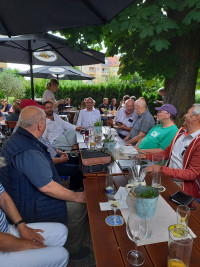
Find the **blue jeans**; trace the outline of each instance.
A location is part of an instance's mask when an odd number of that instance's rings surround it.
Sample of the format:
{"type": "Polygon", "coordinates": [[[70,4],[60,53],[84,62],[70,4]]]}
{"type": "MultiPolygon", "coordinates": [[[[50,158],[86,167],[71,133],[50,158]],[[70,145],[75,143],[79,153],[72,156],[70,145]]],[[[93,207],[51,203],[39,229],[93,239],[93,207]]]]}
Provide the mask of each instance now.
{"type": "Polygon", "coordinates": [[[80,189],[78,188],[83,187],[83,175],[79,167],[79,158],[77,157],[74,158],[69,155],[69,160],[66,162],[55,164],[56,169],[60,177],[61,176],[70,176],[70,189],[73,190],[80,189]]]}

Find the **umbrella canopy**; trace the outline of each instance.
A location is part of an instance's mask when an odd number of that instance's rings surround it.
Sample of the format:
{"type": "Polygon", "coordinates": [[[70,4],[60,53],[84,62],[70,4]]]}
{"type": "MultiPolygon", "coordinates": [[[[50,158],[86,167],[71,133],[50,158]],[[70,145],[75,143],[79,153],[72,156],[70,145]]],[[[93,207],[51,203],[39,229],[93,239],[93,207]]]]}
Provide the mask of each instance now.
{"type": "MultiPolygon", "coordinates": [[[[37,78],[41,78],[46,79],[56,78],[60,80],[90,80],[94,79],[94,77],[86,74],[73,68],[65,66],[58,66],[54,67],[50,66],[42,66],[44,67],[34,68],[33,71],[33,77],[37,78]]],[[[25,71],[18,73],[18,74],[24,77],[30,77],[30,70],[26,71],[25,71]]]]}
{"type": "Polygon", "coordinates": [[[32,74],[32,64],[38,65],[58,66],[79,66],[84,65],[104,63],[105,56],[104,54],[91,49],[88,49],[84,51],[76,50],[68,45],[67,41],[64,39],[50,34],[44,33],[45,34],[25,35],[10,38],[6,37],[0,37],[0,62],[4,62],[26,64],[30,65],[31,84],[32,92],[32,99],[34,99],[33,77],[32,74]]]}
{"type": "Polygon", "coordinates": [[[56,1],[54,0],[30,0],[26,1],[22,0],[0,0],[0,34],[8,35],[9,36],[22,34],[26,34],[51,31],[56,30],[98,24],[104,24],[108,22],[120,12],[134,2],[134,0],[63,0],[56,1]]]}

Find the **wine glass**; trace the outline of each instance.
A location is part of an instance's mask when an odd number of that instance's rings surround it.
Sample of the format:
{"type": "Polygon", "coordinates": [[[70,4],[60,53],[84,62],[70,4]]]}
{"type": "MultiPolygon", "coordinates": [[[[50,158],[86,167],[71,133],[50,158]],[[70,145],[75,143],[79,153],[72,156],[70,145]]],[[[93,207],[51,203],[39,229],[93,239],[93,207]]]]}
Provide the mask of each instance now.
{"type": "Polygon", "coordinates": [[[105,220],[108,225],[113,226],[118,226],[123,224],[124,223],[124,219],[120,216],[115,214],[120,207],[122,203],[122,195],[118,192],[114,195],[109,195],[108,198],[110,204],[110,208],[114,211],[114,215],[108,216],[105,220]]]}
{"type": "Polygon", "coordinates": [[[137,243],[145,238],[148,230],[146,218],[141,218],[136,215],[137,214],[130,213],[127,221],[126,228],[127,234],[130,239],[135,243],[135,250],[133,250],[129,251],[127,255],[127,259],[131,265],[138,266],[142,265],[143,264],[145,260],[144,256],[141,252],[137,250],[137,243]]]}

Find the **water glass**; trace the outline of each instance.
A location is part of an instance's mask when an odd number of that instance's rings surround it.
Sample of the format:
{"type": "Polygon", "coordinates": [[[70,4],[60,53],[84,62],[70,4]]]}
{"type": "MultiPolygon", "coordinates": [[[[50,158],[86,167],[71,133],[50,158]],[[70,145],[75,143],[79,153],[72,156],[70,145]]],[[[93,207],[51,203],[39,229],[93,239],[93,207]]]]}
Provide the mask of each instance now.
{"type": "Polygon", "coordinates": [[[172,267],[176,266],[183,267],[189,267],[190,260],[192,249],[193,243],[193,239],[190,233],[186,230],[181,233],[177,234],[177,232],[176,230],[172,228],[169,232],[168,251],[168,267],[172,267]]]}
{"type": "Polygon", "coordinates": [[[180,224],[187,228],[188,226],[188,222],[190,214],[190,208],[188,206],[184,205],[179,205],[176,210],[177,220],[177,224],[180,224]]]}

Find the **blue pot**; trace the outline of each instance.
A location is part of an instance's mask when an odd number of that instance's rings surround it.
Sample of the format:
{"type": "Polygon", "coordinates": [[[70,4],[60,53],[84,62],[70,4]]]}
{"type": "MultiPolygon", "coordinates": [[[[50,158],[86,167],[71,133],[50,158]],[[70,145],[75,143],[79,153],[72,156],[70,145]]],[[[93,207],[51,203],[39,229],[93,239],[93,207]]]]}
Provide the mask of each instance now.
{"type": "Polygon", "coordinates": [[[104,147],[107,148],[108,148],[108,150],[112,152],[113,153],[114,153],[115,141],[110,141],[112,142],[104,142],[104,147]]]}
{"type": "Polygon", "coordinates": [[[136,197],[136,207],[137,215],[142,218],[151,219],[155,214],[157,204],[159,195],[159,193],[157,189],[149,186],[139,186],[135,188],[134,191],[136,194],[137,195],[142,192],[146,191],[150,188],[158,194],[158,196],[156,197],[150,198],[146,198],[136,197]]]}
{"type": "Polygon", "coordinates": [[[94,126],[95,128],[95,132],[97,135],[101,135],[102,133],[102,126],[94,126]]]}

